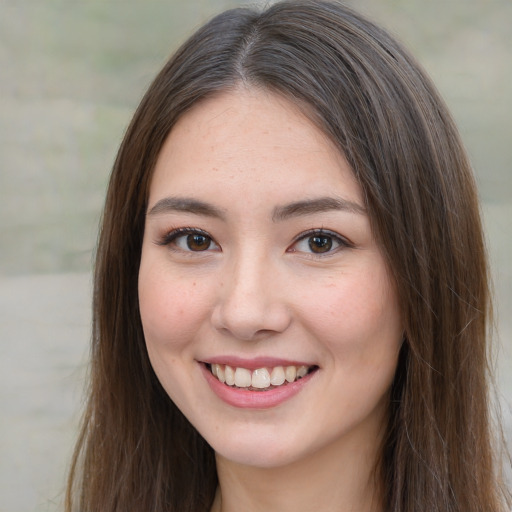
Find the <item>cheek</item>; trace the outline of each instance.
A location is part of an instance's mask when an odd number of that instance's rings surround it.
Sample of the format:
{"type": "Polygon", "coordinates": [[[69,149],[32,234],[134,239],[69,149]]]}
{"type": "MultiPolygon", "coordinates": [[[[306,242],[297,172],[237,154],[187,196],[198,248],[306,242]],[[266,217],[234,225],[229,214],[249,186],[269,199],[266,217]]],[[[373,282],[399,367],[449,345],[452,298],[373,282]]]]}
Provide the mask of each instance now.
{"type": "Polygon", "coordinates": [[[375,271],[367,274],[346,275],[335,284],[323,287],[315,293],[310,290],[305,296],[302,307],[310,329],[334,352],[341,355],[358,354],[362,357],[369,360],[382,358],[387,351],[394,359],[401,338],[402,324],[395,291],[384,271],[375,271]]]}
{"type": "Polygon", "coordinates": [[[185,344],[190,340],[201,321],[207,314],[207,300],[205,290],[194,281],[185,281],[178,277],[174,278],[168,271],[154,266],[148,268],[142,263],[139,275],[139,302],[141,319],[148,349],[164,346],[169,350],[176,349],[185,344]]]}

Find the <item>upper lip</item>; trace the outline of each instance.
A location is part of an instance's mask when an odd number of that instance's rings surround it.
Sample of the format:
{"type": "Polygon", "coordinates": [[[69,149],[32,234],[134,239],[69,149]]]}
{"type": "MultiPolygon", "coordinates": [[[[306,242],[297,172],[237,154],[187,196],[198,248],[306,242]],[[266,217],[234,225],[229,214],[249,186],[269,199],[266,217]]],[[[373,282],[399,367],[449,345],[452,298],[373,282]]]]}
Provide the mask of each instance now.
{"type": "Polygon", "coordinates": [[[273,357],[257,357],[248,359],[236,356],[225,355],[227,356],[215,356],[204,359],[200,361],[206,364],[215,364],[228,365],[232,367],[238,367],[250,370],[254,370],[262,368],[273,368],[279,366],[287,367],[288,366],[307,366],[305,367],[317,366],[313,363],[297,360],[284,359],[273,357]]]}

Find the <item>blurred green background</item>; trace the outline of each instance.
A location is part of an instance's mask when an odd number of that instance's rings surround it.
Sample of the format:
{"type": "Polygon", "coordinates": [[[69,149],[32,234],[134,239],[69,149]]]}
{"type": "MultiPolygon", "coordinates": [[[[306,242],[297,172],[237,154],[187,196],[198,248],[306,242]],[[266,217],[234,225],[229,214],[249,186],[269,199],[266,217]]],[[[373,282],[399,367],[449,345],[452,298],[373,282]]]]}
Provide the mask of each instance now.
{"type": "MultiPolygon", "coordinates": [[[[66,469],[78,418],[89,334],[90,273],[98,223],[109,172],[124,131],[143,92],[176,45],[216,11],[248,2],[206,0],[0,0],[0,409],[0,512],[59,510],[66,469]]],[[[348,2],[385,26],[411,49],[436,82],[456,118],[473,163],[480,189],[495,281],[498,322],[502,342],[499,383],[506,409],[512,400],[512,318],[512,72],[512,0],[355,0],[348,2]]]]}

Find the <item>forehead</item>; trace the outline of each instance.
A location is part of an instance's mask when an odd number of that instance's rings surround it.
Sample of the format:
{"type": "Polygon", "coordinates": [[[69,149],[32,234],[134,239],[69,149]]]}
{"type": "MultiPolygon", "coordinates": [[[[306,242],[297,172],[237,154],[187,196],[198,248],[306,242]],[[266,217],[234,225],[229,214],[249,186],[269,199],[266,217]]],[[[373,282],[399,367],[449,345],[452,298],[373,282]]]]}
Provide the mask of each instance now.
{"type": "Polygon", "coordinates": [[[330,139],[291,101],[279,95],[256,89],[240,89],[234,91],[224,92],[198,103],[177,122],[164,144],[157,161],[151,184],[150,195],[170,193],[175,189],[187,194],[201,190],[207,187],[218,189],[233,189],[233,193],[240,193],[240,187],[248,187],[254,193],[259,192],[263,198],[271,187],[280,187],[296,194],[298,188],[311,195],[324,195],[334,188],[344,188],[344,195],[351,195],[350,199],[361,201],[360,188],[345,158],[330,139]]]}

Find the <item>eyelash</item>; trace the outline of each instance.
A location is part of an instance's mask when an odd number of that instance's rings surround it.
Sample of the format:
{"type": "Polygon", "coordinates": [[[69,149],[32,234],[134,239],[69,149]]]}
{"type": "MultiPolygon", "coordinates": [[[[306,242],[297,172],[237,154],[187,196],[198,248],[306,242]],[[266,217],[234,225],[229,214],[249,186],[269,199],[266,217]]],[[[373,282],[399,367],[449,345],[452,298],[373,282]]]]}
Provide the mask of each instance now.
{"type": "Polygon", "coordinates": [[[209,233],[205,231],[198,228],[185,227],[183,228],[177,228],[172,230],[162,237],[162,239],[156,242],[158,246],[159,245],[164,246],[169,246],[173,250],[180,251],[185,253],[188,252],[195,253],[206,252],[210,247],[212,243],[217,246],[218,245],[214,240],[209,233]],[[210,241],[204,251],[199,250],[197,251],[190,250],[188,251],[177,246],[176,241],[179,238],[188,236],[191,235],[201,236],[210,241]]]}
{"type": "MultiPolygon", "coordinates": [[[[287,251],[288,252],[300,252],[293,249],[299,242],[315,238],[327,238],[338,245],[332,249],[331,245],[325,253],[320,252],[316,253],[312,251],[308,252],[302,251],[303,253],[308,254],[313,257],[327,257],[345,248],[354,248],[353,244],[348,240],[337,233],[329,230],[321,229],[312,229],[298,235],[287,251]]],[[[307,245],[311,248],[311,244],[307,245]]]]}
{"type": "MultiPolygon", "coordinates": [[[[333,254],[344,248],[350,248],[354,247],[350,241],[336,233],[329,230],[321,229],[311,229],[297,236],[286,252],[292,253],[297,252],[308,254],[312,257],[325,257],[333,254]],[[293,248],[302,241],[315,238],[313,237],[327,239],[331,240],[331,244],[325,252],[299,251],[293,248]],[[332,248],[332,242],[336,243],[336,247],[332,248]]],[[[206,252],[210,250],[212,244],[219,247],[211,235],[203,229],[188,227],[173,229],[156,242],[159,246],[169,246],[172,250],[184,252],[197,253],[206,252]],[[195,251],[190,249],[188,250],[178,247],[175,242],[180,238],[191,235],[203,236],[208,241],[208,245],[202,250],[195,251]]],[[[312,243],[308,243],[310,249],[312,243]]]]}

